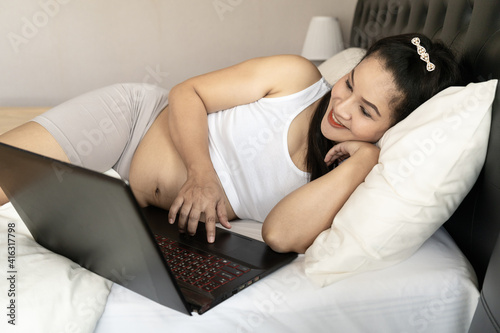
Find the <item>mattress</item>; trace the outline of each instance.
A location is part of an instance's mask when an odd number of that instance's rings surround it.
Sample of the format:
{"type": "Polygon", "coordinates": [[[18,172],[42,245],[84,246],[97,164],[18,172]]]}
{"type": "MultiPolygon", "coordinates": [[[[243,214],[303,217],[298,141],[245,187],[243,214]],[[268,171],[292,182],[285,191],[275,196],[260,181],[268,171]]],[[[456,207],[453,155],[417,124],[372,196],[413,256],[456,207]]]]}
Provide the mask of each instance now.
{"type": "MultiPolygon", "coordinates": [[[[174,332],[377,332],[467,332],[479,298],[475,275],[470,265],[444,229],[440,229],[409,259],[390,268],[358,275],[322,288],[316,286],[304,275],[304,256],[300,256],[292,263],[240,292],[202,315],[195,314],[191,317],[166,308],[118,285],[113,285],[102,315],[97,324],[96,333],[119,332],[157,331],[174,332]]],[[[253,221],[238,221],[232,223],[234,231],[259,240],[261,224],[253,221]]]]}
{"type": "MultiPolygon", "coordinates": [[[[0,299],[4,313],[0,326],[1,332],[58,332],[69,331],[106,333],[113,332],[151,332],[155,331],[178,332],[319,332],[427,332],[451,333],[467,332],[478,301],[479,294],[475,275],[469,263],[444,229],[439,229],[413,256],[399,264],[383,270],[363,273],[322,288],[313,284],[304,274],[304,256],[300,255],[295,261],[247,288],[202,315],[187,316],[160,305],[92,273],[65,258],[44,249],[34,241],[20,217],[10,203],[0,207],[0,259],[4,276],[0,280],[0,299]],[[15,304],[14,314],[15,325],[8,323],[10,310],[6,307],[12,300],[15,304]],[[9,240],[15,235],[14,254],[9,247],[9,240]],[[13,285],[7,278],[14,275],[13,285]],[[6,263],[14,264],[11,269],[6,263]]],[[[231,230],[259,240],[261,224],[253,221],[235,221],[231,230]]]]}
{"type": "MultiPolygon", "coordinates": [[[[362,273],[322,288],[312,283],[304,273],[304,256],[300,255],[295,261],[248,287],[204,314],[189,316],[167,308],[109,281],[38,245],[11,204],[0,206],[0,259],[4,276],[0,280],[0,299],[4,313],[0,326],[1,332],[96,332],[100,333],[121,332],[241,332],[427,332],[452,333],[467,332],[479,299],[476,276],[471,266],[444,228],[439,229],[414,255],[399,264],[381,270],[362,273]],[[8,308],[13,303],[14,309],[8,308]]],[[[261,240],[261,223],[243,220],[232,222],[232,231],[261,240]]]]}

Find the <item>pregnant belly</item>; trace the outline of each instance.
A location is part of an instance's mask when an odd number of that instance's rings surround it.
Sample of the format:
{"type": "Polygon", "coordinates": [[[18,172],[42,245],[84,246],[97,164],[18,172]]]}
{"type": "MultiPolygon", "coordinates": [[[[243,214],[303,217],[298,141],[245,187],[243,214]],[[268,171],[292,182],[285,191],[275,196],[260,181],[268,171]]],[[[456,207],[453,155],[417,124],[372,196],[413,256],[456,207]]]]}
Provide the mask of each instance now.
{"type": "MultiPolygon", "coordinates": [[[[131,164],[129,178],[130,184],[134,195],[141,206],[146,206],[151,205],[167,209],[169,209],[178,192],[187,179],[187,170],[171,139],[166,122],[168,108],[160,114],[146,134],[136,150],[131,164]]],[[[229,220],[237,218],[227,198],[225,196],[226,208],[229,220]]]]}

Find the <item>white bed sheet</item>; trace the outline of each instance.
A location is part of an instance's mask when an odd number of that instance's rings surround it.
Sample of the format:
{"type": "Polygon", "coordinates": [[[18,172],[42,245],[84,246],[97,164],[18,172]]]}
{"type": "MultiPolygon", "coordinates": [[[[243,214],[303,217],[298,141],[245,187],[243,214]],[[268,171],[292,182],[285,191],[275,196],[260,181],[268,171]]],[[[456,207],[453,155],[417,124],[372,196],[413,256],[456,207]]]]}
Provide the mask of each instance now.
{"type": "MultiPolygon", "coordinates": [[[[476,307],[479,295],[475,275],[468,262],[444,229],[440,229],[409,259],[395,266],[379,271],[364,273],[323,288],[316,287],[304,274],[304,257],[300,255],[297,260],[234,296],[202,315],[194,314],[190,317],[157,304],[118,285],[112,287],[104,312],[97,325],[96,333],[122,332],[152,332],[156,331],[175,332],[322,332],[421,332],[458,333],[467,331],[476,307]]],[[[260,239],[260,224],[252,221],[233,222],[233,231],[260,239]]]]}

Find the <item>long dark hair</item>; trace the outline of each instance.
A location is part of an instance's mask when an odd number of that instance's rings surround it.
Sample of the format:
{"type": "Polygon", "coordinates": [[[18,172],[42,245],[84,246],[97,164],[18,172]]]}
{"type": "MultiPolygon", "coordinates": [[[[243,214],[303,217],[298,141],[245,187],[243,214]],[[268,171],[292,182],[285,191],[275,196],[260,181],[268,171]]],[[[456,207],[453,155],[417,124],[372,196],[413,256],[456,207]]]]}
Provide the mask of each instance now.
{"type": "MultiPolygon", "coordinates": [[[[389,102],[393,109],[392,116],[392,125],[406,118],[414,109],[440,91],[452,85],[457,85],[462,83],[459,66],[452,51],[440,41],[432,41],[424,35],[419,33],[412,33],[387,37],[377,41],[369,48],[361,61],[369,57],[376,57],[393,76],[395,84],[400,93],[389,102]],[[426,69],[426,62],[420,59],[416,46],[410,42],[415,37],[419,37],[421,45],[425,48],[430,57],[430,61],[435,65],[435,69],[430,72],[426,69]]],[[[321,132],[321,122],[328,106],[331,92],[323,96],[310,122],[308,134],[308,146],[306,158],[306,167],[311,181],[320,177],[334,168],[336,164],[327,167],[324,158],[328,150],[332,148],[335,143],[324,137],[321,132]]]]}
{"type": "Polygon", "coordinates": [[[333,147],[334,142],[327,139],[321,132],[321,123],[328,107],[331,95],[331,91],[330,91],[322,97],[311,119],[308,132],[308,146],[306,158],[306,168],[310,175],[310,179],[311,181],[327,173],[334,168],[335,165],[328,166],[324,161],[325,154],[333,147]]]}

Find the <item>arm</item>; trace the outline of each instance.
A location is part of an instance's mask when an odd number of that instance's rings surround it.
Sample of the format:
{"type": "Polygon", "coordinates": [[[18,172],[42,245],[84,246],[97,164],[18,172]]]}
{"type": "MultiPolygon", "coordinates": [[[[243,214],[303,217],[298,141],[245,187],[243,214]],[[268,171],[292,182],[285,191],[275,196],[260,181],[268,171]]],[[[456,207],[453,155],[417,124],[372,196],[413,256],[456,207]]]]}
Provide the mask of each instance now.
{"type": "Polygon", "coordinates": [[[305,185],[288,195],[275,206],[264,222],[262,233],[265,242],[277,252],[293,252],[304,253],[321,232],[330,228],[334,217],[357,187],[363,182],[365,178],[378,161],[379,149],[371,143],[349,141],[337,145],[327,154],[325,161],[330,164],[335,159],[347,155],[351,155],[348,159],[327,174],[305,185]]]}
{"type": "Polygon", "coordinates": [[[215,234],[215,223],[217,219],[226,227],[230,227],[226,214],[223,191],[209,156],[207,114],[229,108],[238,105],[250,103],[264,97],[287,95],[301,90],[319,80],[320,75],[315,66],[303,58],[295,56],[273,56],[275,57],[256,58],[228,68],[190,79],[174,87],[169,96],[169,105],[168,124],[174,144],[185,164],[187,171],[187,180],[179,192],[170,209],[169,222],[173,223],[175,216],[179,213],[179,230],[194,234],[201,215],[205,214],[208,241],[213,243],[215,234]]]}

